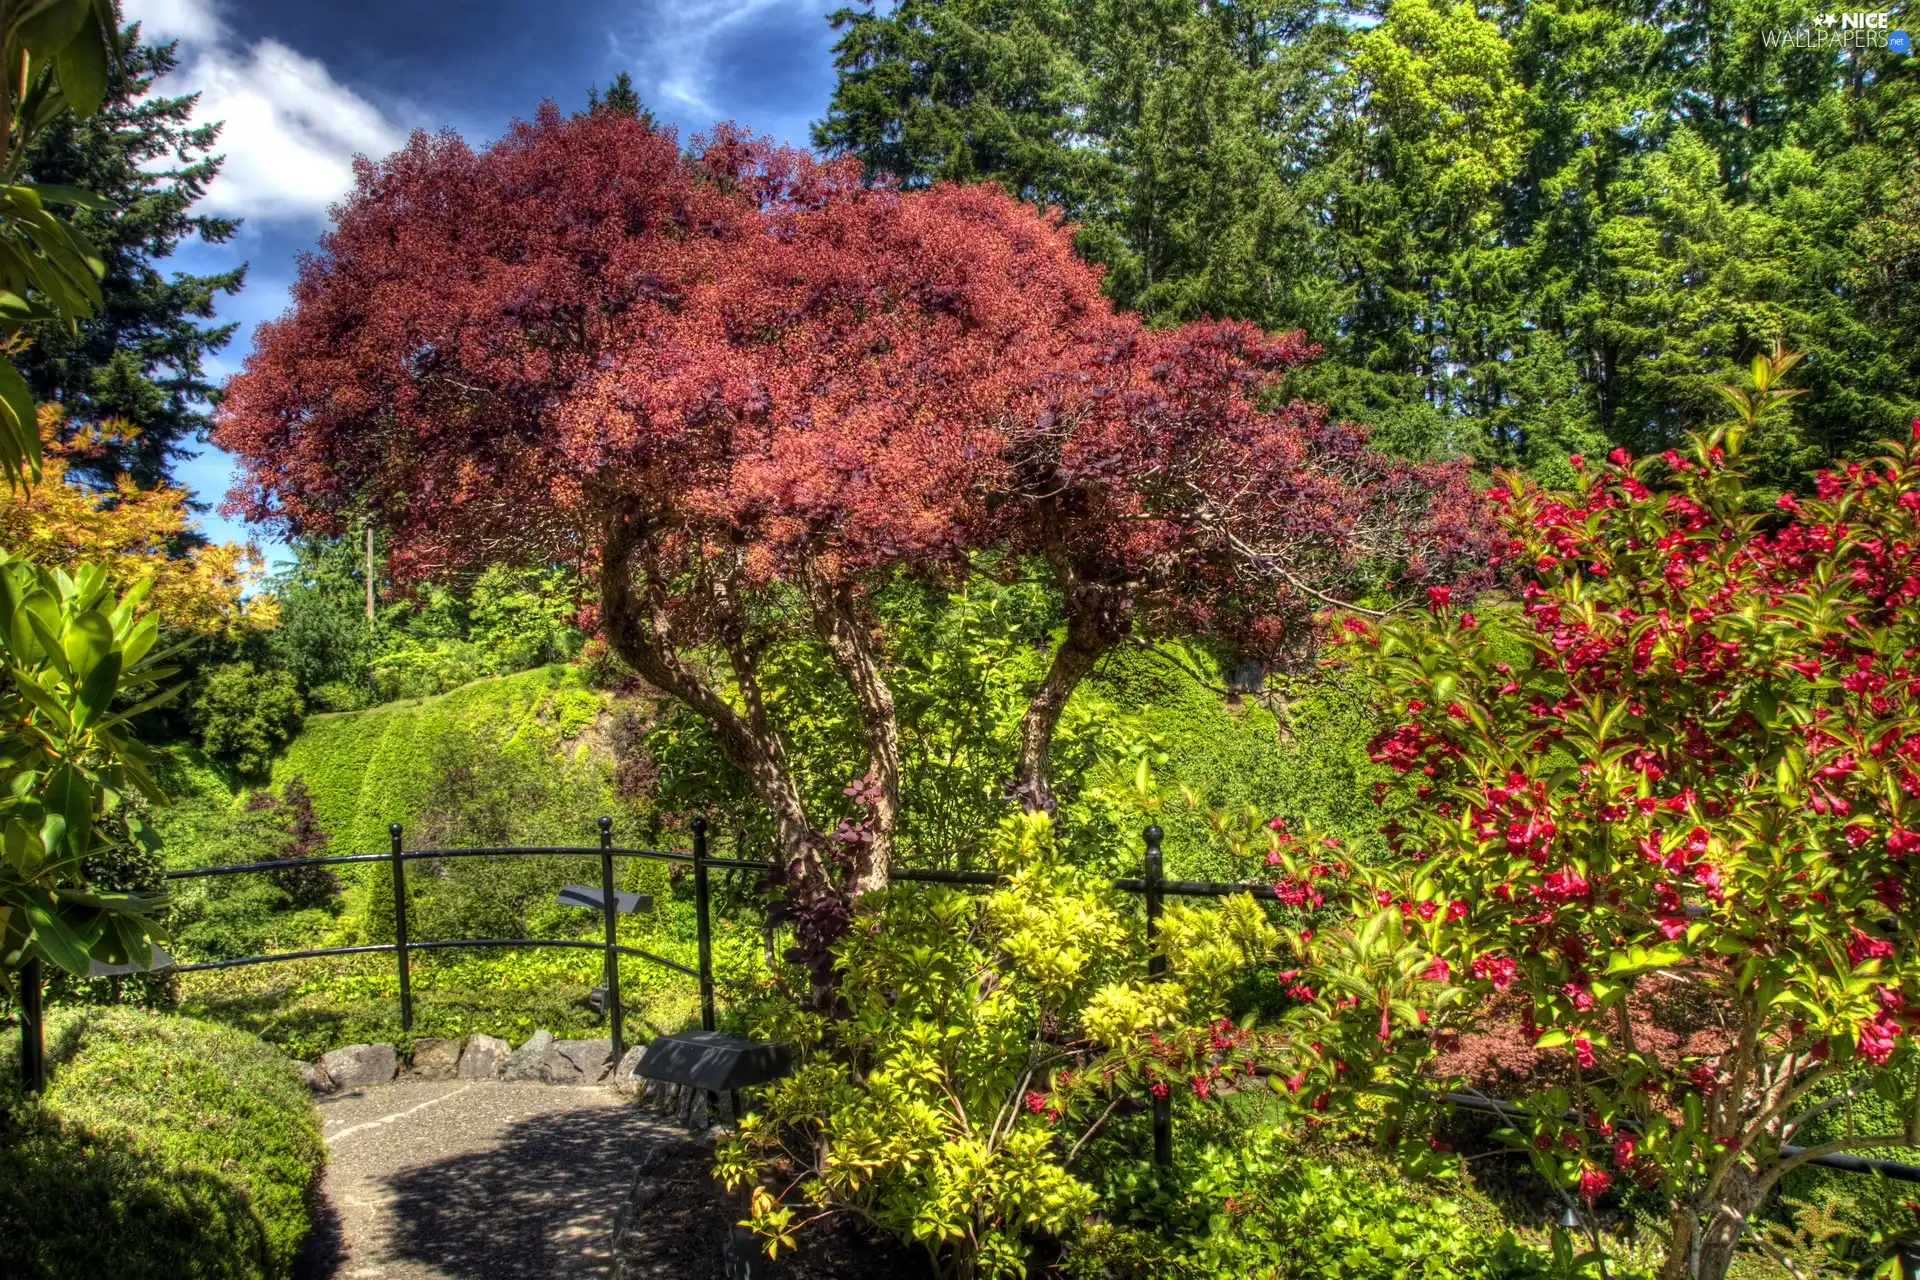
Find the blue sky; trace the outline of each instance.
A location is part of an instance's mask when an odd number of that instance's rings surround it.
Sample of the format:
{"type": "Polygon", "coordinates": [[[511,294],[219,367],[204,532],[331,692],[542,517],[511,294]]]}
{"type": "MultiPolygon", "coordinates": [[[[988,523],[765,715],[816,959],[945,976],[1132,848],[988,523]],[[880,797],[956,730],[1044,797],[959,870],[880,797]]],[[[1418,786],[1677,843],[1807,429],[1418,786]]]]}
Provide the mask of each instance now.
{"type": "MultiPolygon", "coordinates": [[[[225,121],[220,149],[228,161],[203,207],[246,219],[241,233],[227,246],[184,245],[172,265],[194,273],[250,263],[246,288],[221,304],[220,317],[241,323],[234,342],[212,365],[216,380],[239,370],[247,355],[252,327],[284,310],[297,258],[326,226],[326,208],[350,186],[350,158],[357,153],[379,156],[399,145],[410,130],[452,128],[476,144],[492,140],[548,97],[571,109],[582,105],[588,88],[627,70],[656,117],[690,135],[727,119],[788,142],[805,143],[809,122],[823,113],[832,83],[828,14],[842,0],[473,0],[457,5],[437,0],[123,0],[126,15],[141,22],[149,39],[178,39],[183,63],[158,91],[201,93],[200,119],[225,121]]],[[[200,499],[217,505],[230,481],[230,462],[208,445],[178,473],[200,499]]],[[[252,532],[209,511],[201,525],[215,540],[245,540],[252,532]]]]}

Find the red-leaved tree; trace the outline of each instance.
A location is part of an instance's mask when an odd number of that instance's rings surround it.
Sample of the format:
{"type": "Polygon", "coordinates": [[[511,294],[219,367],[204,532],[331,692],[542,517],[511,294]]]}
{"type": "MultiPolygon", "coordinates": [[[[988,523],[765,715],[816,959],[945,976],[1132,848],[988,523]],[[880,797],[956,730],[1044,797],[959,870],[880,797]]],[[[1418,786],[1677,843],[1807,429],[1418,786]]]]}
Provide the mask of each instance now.
{"type": "Polygon", "coordinates": [[[359,166],[359,186],[300,275],[291,314],[264,329],[221,409],[218,441],[243,459],[232,507],[291,533],[333,533],[360,517],[387,527],[396,577],[419,578],[506,555],[573,564],[596,576],[605,638],[647,681],[701,715],[777,822],[785,900],[811,958],[841,929],[851,897],[884,884],[899,801],[899,737],[883,639],[866,603],[871,588],[901,574],[955,580],[988,548],[1045,559],[1067,598],[1068,634],[1025,719],[1018,782],[1043,803],[1048,740],[1073,686],[1143,616],[1276,651],[1314,593],[1448,573],[1465,534],[1460,469],[1391,463],[1365,450],[1363,434],[1299,406],[1266,406],[1271,377],[1312,355],[1302,341],[1228,324],[1154,333],[1108,307],[1061,225],[993,189],[943,186],[907,195],[724,128],[691,159],[668,134],[614,113],[563,120],[551,107],[482,153],[449,136],[418,136],[387,161],[359,166]],[[848,789],[866,813],[833,833],[806,808],[760,674],[762,651],[800,626],[812,630],[842,673],[866,741],[868,772],[848,789]]]}

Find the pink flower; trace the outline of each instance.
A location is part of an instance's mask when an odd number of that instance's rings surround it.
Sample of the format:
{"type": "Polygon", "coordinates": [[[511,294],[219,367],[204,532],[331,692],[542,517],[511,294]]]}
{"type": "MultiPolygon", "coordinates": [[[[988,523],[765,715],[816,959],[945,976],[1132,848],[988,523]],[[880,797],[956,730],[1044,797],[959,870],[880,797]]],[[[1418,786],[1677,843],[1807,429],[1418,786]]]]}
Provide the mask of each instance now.
{"type": "Polygon", "coordinates": [[[1892,944],[1885,939],[1873,938],[1856,927],[1852,931],[1852,935],[1846,949],[1849,961],[1856,968],[1870,960],[1889,959],[1894,955],[1892,944]]]}
{"type": "Polygon", "coordinates": [[[1448,961],[1440,957],[1435,957],[1420,976],[1424,981],[1445,982],[1450,980],[1451,970],[1448,961]]]}
{"type": "Polygon", "coordinates": [[[1165,1082],[1155,1082],[1150,1088],[1150,1093],[1156,1099],[1168,1097],[1168,1087],[1165,1082]]]}
{"type": "Polygon", "coordinates": [[[1561,990],[1570,999],[1576,1010],[1584,1012],[1592,1008],[1594,1001],[1592,994],[1584,983],[1573,981],[1564,985],[1561,990]]]}
{"type": "Polygon", "coordinates": [[[1475,958],[1471,967],[1474,978],[1490,981],[1495,989],[1504,991],[1512,984],[1516,971],[1516,962],[1510,958],[1484,955],[1475,958]]]}
{"type": "Polygon", "coordinates": [[[1895,1040],[1900,1031],[1900,1026],[1884,1008],[1861,1028],[1857,1045],[1858,1051],[1862,1057],[1877,1065],[1885,1065],[1895,1048],[1895,1040]]]}
{"type": "Polygon", "coordinates": [[[1436,611],[1449,607],[1451,594],[1450,587],[1443,585],[1427,588],[1427,594],[1431,608],[1436,611]]]}
{"type": "Polygon", "coordinates": [[[1585,1036],[1575,1036],[1572,1041],[1578,1065],[1584,1069],[1592,1069],[1595,1064],[1595,1057],[1590,1039],[1585,1036]]]}
{"type": "Polygon", "coordinates": [[[1634,1154],[1636,1143],[1635,1137],[1628,1135],[1620,1135],[1613,1144],[1613,1160],[1616,1167],[1624,1170],[1628,1167],[1634,1154]]]}
{"type": "Polygon", "coordinates": [[[1046,1095],[1039,1092],[1030,1091],[1025,1095],[1024,1102],[1030,1113],[1037,1114],[1046,1109],[1048,1101],[1046,1095]]]}
{"type": "Polygon", "coordinates": [[[1468,913],[1468,905],[1464,900],[1454,899],[1449,904],[1446,917],[1448,921],[1458,920],[1465,917],[1468,913]]]}
{"type": "Polygon", "coordinates": [[[1578,1180],[1578,1193],[1580,1197],[1590,1203],[1608,1191],[1611,1185],[1611,1176],[1599,1169],[1590,1166],[1583,1169],[1578,1180]]]}
{"type": "Polygon", "coordinates": [[[1542,899],[1550,901],[1565,901],[1586,896],[1590,891],[1591,886],[1584,876],[1573,870],[1563,868],[1545,874],[1539,895],[1542,899]]]}

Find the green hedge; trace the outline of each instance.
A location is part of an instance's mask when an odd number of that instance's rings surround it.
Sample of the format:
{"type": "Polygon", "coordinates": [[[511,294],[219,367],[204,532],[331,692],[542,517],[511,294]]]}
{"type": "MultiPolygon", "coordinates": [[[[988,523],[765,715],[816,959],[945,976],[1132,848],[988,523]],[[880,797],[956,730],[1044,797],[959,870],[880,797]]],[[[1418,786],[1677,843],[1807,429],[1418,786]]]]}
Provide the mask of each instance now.
{"type": "MultiPolygon", "coordinates": [[[[430,783],[431,744],[452,729],[486,727],[512,740],[551,749],[589,726],[602,709],[602,696],[587,687],[576,669],[555,665],[502,678],[481,680],[436,697],[387,704],[363,711],[308,716],[302,731],[274,763],[271,778],[277,784],[296,774],[310,787],[316,816],[335,854],[377,852],[387,849],[389,823],[410,824],[430,783]]],[[[592,814],[582,814],[581,841],[590,843],[592,814]]]]}
{"type": "Polygon", "coordinates": [[[290,1060],[252,1035],[203,1022],[120,1009],[97,1008],[59,1012],[49,1022],[51,1085],[38,1101],[19,1094],[17,1046],[0,1055],[0,1102],[6,1106],[0,1145],[0,1274],[16,1280],[97,1275],[135,1280],[186,1277],[249,1280],[287,1276],[309,1224],[307,1195],[325,1159],[314,1107],[290,1060]]]}

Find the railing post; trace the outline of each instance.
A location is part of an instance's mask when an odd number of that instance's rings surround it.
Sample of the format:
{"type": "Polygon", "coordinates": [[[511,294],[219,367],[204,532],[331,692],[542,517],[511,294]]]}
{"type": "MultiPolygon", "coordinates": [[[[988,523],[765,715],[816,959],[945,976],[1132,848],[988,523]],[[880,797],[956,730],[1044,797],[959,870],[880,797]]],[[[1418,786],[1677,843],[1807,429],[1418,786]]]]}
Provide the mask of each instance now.
{"type": "Polygon", "coordinates": [[[36,957],[24,963],[18,975],[18,998],[21,1020],[21,1071],[23,1087],[30,1093],[43,1093],[46,1086],[46,1074],[41,961],[36,957]]]}
{"type": "Polygon", "coordinates": [[[624,1052],[617,941],[617,904],[613,863],[610,817],[602,816],[598,822],[601,852],[601,877],[603,897],[604,951],[603,976],[608,1010],[613,1061],[618,1064],[624,1052]]]}
{"type": "Polygon", "coordinates": [[[710,892],[706,861],[708,824],[704,816],[695,816],[692,821],[693,851],[697,921],[698,963],[702,1029],[710,1032],[717,1029],[711,955],[710,892]]]}
{"type": "MultiPolygon", "coordinates": [[[[1163,884],[1162,829],[1155,823],[1143,832],[1146,843],[1144,865],[1147,935],[1149,948],[1148,975],[1155,980],[1165,975],[1166,957],[1153,949],[1163,906],[1163,884]]],[[[1162,1080],[1160,1094],[1152,1098],[1152,1121],[1155,1163],[1163,1167],[1171,1165],[1171,1111],[1168,1083],[1162,1080]]]]}
{"type": "Polygon", "coordinates": [[[410,1032],[413,1022],[410,989],[406,884],[402,848],[402,826],[394,822],[390,827],[391,849],[390,865],[395,914],[396,947],[402,1032],[410,1032]]]}

